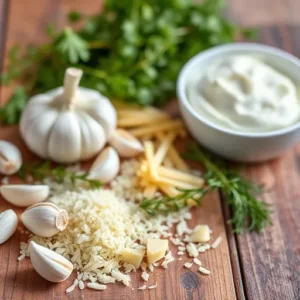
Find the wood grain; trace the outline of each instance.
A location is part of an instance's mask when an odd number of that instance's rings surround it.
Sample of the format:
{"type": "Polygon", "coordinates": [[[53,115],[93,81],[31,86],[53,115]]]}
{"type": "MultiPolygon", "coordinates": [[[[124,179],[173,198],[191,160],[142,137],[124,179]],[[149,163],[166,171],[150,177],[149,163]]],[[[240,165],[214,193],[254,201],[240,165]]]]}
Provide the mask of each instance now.
{"type": "MultiPolygon", "coordinates": [[[[241,266],[243,281],[247,298],[255,300],[276,299],[300,299],[300,225],[298,220],[300,215],[300,203],[299,199],[300,193],[299,182],[300,170],[299,166],[300,144],[295,149],[287,152],[282,157],[267,163],[249,166],[245,169],[245,173],[250,178],[264,184],[265,188],[267,192],[262,196],[263,200],[272,205],[274,211],[273,216],[273,226],[268,227],[260,234],[245,234],[237,237],[237,247],[241,266]]],[[[299,30],[300,26],[296,26],[278,25],[280,26],[266,27],[262,28],[261,33],[261,40],[270,45],[279,47],[300,57],[300,49],[298,45],[300,40],[299,30]]]]}
{"type": "MultiPolygon", "coordinates": [[[[4,299],[63,299],[67,298],[72,299],[139,299],[143,300],[166,299],[174,300],[189,299],[217,299],[232,300],[237,299],[233,280],[229,250],[220,198],[217,192],[208,196],[204,201],[203,208],[193,210],[193,220],[189,225],[193,227],[198,223],[207,223],[214,231],[213,239],[220,235],[224,238],[219,248],[199,256],[203,263],[213,273],[209,276],[199,275],[196,268],[191,271],[183,268],[183,263],[189,259],[184,256],[182,261],[171,264],[167,270],[160,269],[156,270],[150,280],[150,284],[157,282],[158,287],[154,290],[138,291],[137,287],[143,285],[139,272],[132,276],[134,291],[119,284],[109,286],[107,290],[103,292],[94,291],[86,289],[82,291],[77,290],[66,296],[65,289],[72,284],[72,280],[59,284],[51,284],[42,279],[32,268],[28,259],[18,264],[17,260],[20,240],[25,238],[17,233],[5,244],[0,247],[0,296],[4,299]]],[[[17,42],[23,45],[30,43],[39,43],[45,40],[44,28],[50,21],[60,26],[64,24],[64,15],[73,8],[92,14],[101,8],[101,1],[96,2],[92,0],[85,1],[57,0],[50,1],[46,0],[29,0],[25,1],[11,0],[8,22],[6,53],[10,46],[17,42]],[[20,22],[21,18],[27,22],[20,22]]],[[[7,127],[0,130],[0,139],[5,139],[13,142],[19,146],[23,153],[25,159],[30,159],[32,156],[21,140],[17,127],[7,127]]],[[[4,200],[0,198],[0,211],[11,207],[4,200]]],[[[5,89],[2,93],[4,101],[8,98],[11,89],[5,89]]],[[[176,106],[171,105],[167,111],[178,113],[176,106]]],[[[21,208],[16,212],[21,213],[21,208]]],[[[173,253],[177,252],[173,247],[173,253]]]]}

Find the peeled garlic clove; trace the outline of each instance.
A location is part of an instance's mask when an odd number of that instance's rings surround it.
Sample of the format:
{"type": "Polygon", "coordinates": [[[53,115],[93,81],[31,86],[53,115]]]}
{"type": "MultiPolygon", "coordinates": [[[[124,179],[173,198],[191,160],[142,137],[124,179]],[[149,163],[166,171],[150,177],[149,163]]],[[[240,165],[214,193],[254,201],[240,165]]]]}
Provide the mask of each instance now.
{"type": "Polygon", "coordinates": [[[9,202],[14,205],[16,206],[23,207],[27,207],[31,205],[45,201],[49,195],[49,187],[46,185],[25,185],[19,184],[21,185],[4,185],[0,188],[2,196],[9,202]]]}
{"type": "Polygon", "coordinates": [[[7,175],[10,175],[16,173],[20,168],[22,164],[22,159],[20,150],[14,145],[11,143],[6,141],[0,140],[0,173],[7,175]]]}
{"type": "Polygon", "coordinates": [[[47,248],[37,244],[35,242],[31,241],[29,245],[29,252],[31,261],[34,268],[40,276],[49,281],[54,282],[61,282],[67,279],[71,274],[73,270],[73,266],[71,262],[61,255],[47,248]]]}
{"type": "Polygon", "coordinates": [[[104,183],[106,183],[110,181],[118,174],[120,167],[120,160],[118,154],[114,148],[110,147],[106,147],[98,156],[92,165],[90,169],[88,178],[91,179],[98,180],[104,183]]]}
{"type": "Polygon", "coordinates": [[[124,158],[132,157],[136,156],[144,151],[143,146],[139,140],[137,139],[127,131],[122,129],[117,129],[111,136],[109,141],[110,145],[114,147],[117,151],[121,157],[126,157],[124,158]]]}
{"type": "Polygon", "coordinates": [[[13,210],[10,209],[0,213],[0,244],[4,243],[6,241],[13,235],[17,228],[18,222],[18,218],[16,214],[13,210]]]}
{"type": "Polygon", "coordinates": [[[44,203],[39,203],[31,206],[26,209],[21,216],[21,220],[28,230],[29,230],[33,233],[39,236],[46,237],[51,237],[60,231],[63,231],[67,226],[69,217],[65,210],[61,210],[55,205],[51,203],[46,202],[44,203]]]}

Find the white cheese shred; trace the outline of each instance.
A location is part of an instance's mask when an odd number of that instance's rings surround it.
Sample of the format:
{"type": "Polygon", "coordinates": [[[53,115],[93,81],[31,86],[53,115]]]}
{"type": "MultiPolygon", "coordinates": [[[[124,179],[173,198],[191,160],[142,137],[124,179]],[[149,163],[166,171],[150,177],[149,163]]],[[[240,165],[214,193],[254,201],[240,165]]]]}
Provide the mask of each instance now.
{"type": "Polygon", "coordinates": [[[211,246],[212,249],[216,249],[220,244],[222,240],[222,238],[220,235],[214,242],[211,246]]]}

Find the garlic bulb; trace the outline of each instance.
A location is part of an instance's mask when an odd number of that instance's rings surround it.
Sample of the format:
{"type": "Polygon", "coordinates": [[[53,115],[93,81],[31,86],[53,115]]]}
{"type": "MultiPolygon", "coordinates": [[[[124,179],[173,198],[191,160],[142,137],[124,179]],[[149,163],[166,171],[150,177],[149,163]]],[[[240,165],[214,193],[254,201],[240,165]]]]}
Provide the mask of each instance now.
{"type": "Polygon", "coordinates": [[[65,73],[64,86],[48,92],[44,94],[37,95],[31,98],[21,117],[20,126],[21,134],[27,145],[33,152],[43,158],[47,158],[60,163],[72,163],[90,158],[97,154],[104,146],[111,133],[115,130],[117,118],[116,117],[116,111],[108,99],[96,91],[78,86],[82,75],[82,70],[74,68],[68,68],[65,73]]]}
{"type": "Polygon", "coordinates": [[[127,158],[136,156],[136,155],[140,154],[144,151],[143,146],[139,140],[132,135],[127,131],[122,129],[118,129],[113,133],[112,134],[109,140],[110,145],[114,147],[117,151],[121,157],[127,158]]]}
{"type": "Polygon", "coordinates": [[[13,235],[17,228],[18,222],[18,218],[16,214],[13,210],[10,209],[0,213],[0,244],[4,243],[6,241],[13,235]]]}
{"type": "Polygon", "coordinates": [[[16,173],[20,168],[22,164],[22,158],[20,150],[14,145],[11,143],[6,141],[0,140],[0,173],[7,175],[10,175],[16,173]]]}
{"type": "Polygon", "coordinates": [[[90,169],[88,178],[91,179],[98,180],[104,183],[106,183],[110,181],[118,174],[120,167],[120,160],[118,154],[114,148],[110,147],[106,147],[98,156],[92,165],[90,169]]]}
{"type": "Polygon", "coordinates": [[[68,221],[68,215],[65,210],[61,210],[55,205],[51,203],[45,202],[43,203],[39,203],[31,206],[26,209],[21,216],[21,220],[28,230],[29,230],[33,233],[39,236],[44,237],[51,237],[60,231],[62,231],[67,227],[68,221]]]}
{"type": "Polygon", "coordinates": [[[31,241],[29,245],[29,249],[30,259],[34,268],[40,276],[49,281],[54,282],[61,282],[67,279],[71,274],[73,270],[73,264],[63,256],[47,248],[37,244],[35,242],[31,241]]]}
{"type": "Polygon", "coordinates": [[[29,185],[21,184],[19,185],[5,185],[1,186],[0,191],[1,189],[1,194],[7,201],[16,206],[23,207],[27,207],[31,205],[45,201],[46,199],[49,195],[49,187],[46,185],[29,185]]]}

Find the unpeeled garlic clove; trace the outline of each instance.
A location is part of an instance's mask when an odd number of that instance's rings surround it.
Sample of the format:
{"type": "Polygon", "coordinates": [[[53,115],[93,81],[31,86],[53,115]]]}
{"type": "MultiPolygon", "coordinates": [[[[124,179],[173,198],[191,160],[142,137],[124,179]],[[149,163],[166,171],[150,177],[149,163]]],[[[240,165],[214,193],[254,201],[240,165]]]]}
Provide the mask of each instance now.
{"type": "Polygon", "coordinates": [[[0,244],[4,243],[6,241],[13,235],[17,228],[18,222],[18,218],[16,214],[13,210],[10,209],[0,213],[0,244]]]}
{"type": "Polygon", "coordinates": [[[33,233],[39,236],[44,237],[51,237],[57,233],[64,230],[67,226],[69,217],[65,210],[60,210],[57,206],[53,204],[48,202],[40,203],[31,206],[26,209],[21,216],[21,220],[28,230],[29,230],[33,233]]]}
{"type": "Polygon", "coordinates": [[[49,195],[49,187],[46,185],[29,185],[22,184],[18,185],[4,185],[0,188],[2,196],[9,202],[14,205],[20,207],[27,207],[31,205],[45,201],[49,195]]]}
{"type": "Polygon", "coordinates": [[[14,145],[11,143],[6,141],[0,140],[0,173],[7,175],[10,175],[16,173],[20,168],[22,164],[22,158],[20,150],[14,145]]]}
{"type": "Polygon", "coordinates": [[[120,160],[118,154],[114,148],[110,147],[106,147],[98,156],[92,165],[90,169],[88,178],[91,179],[98,180],[104,183],[106,183],[110,181],[118,174],[120,167],[120,160]]]}
{"type": "Polygon", "coordinates": [[[132,135],[127,131],[122,129],[117,129],[111,136],[109,140],[110,145],[114,147],[121,157],[127,158],[136,156],[137,155],[141,154],[144,150],[143,146],[139,140],[132,135]]]}
{"type": "Polygon", "coordinates": [[[61,282],[67,279],[71,274],[73,270],[73,264],[63,256],[47,248],[37,244],[35,242],[31,241],[29,245],[29,252],[31,261],[34,268],[40,276],[49,281],[54,282],[61,282]]]}

